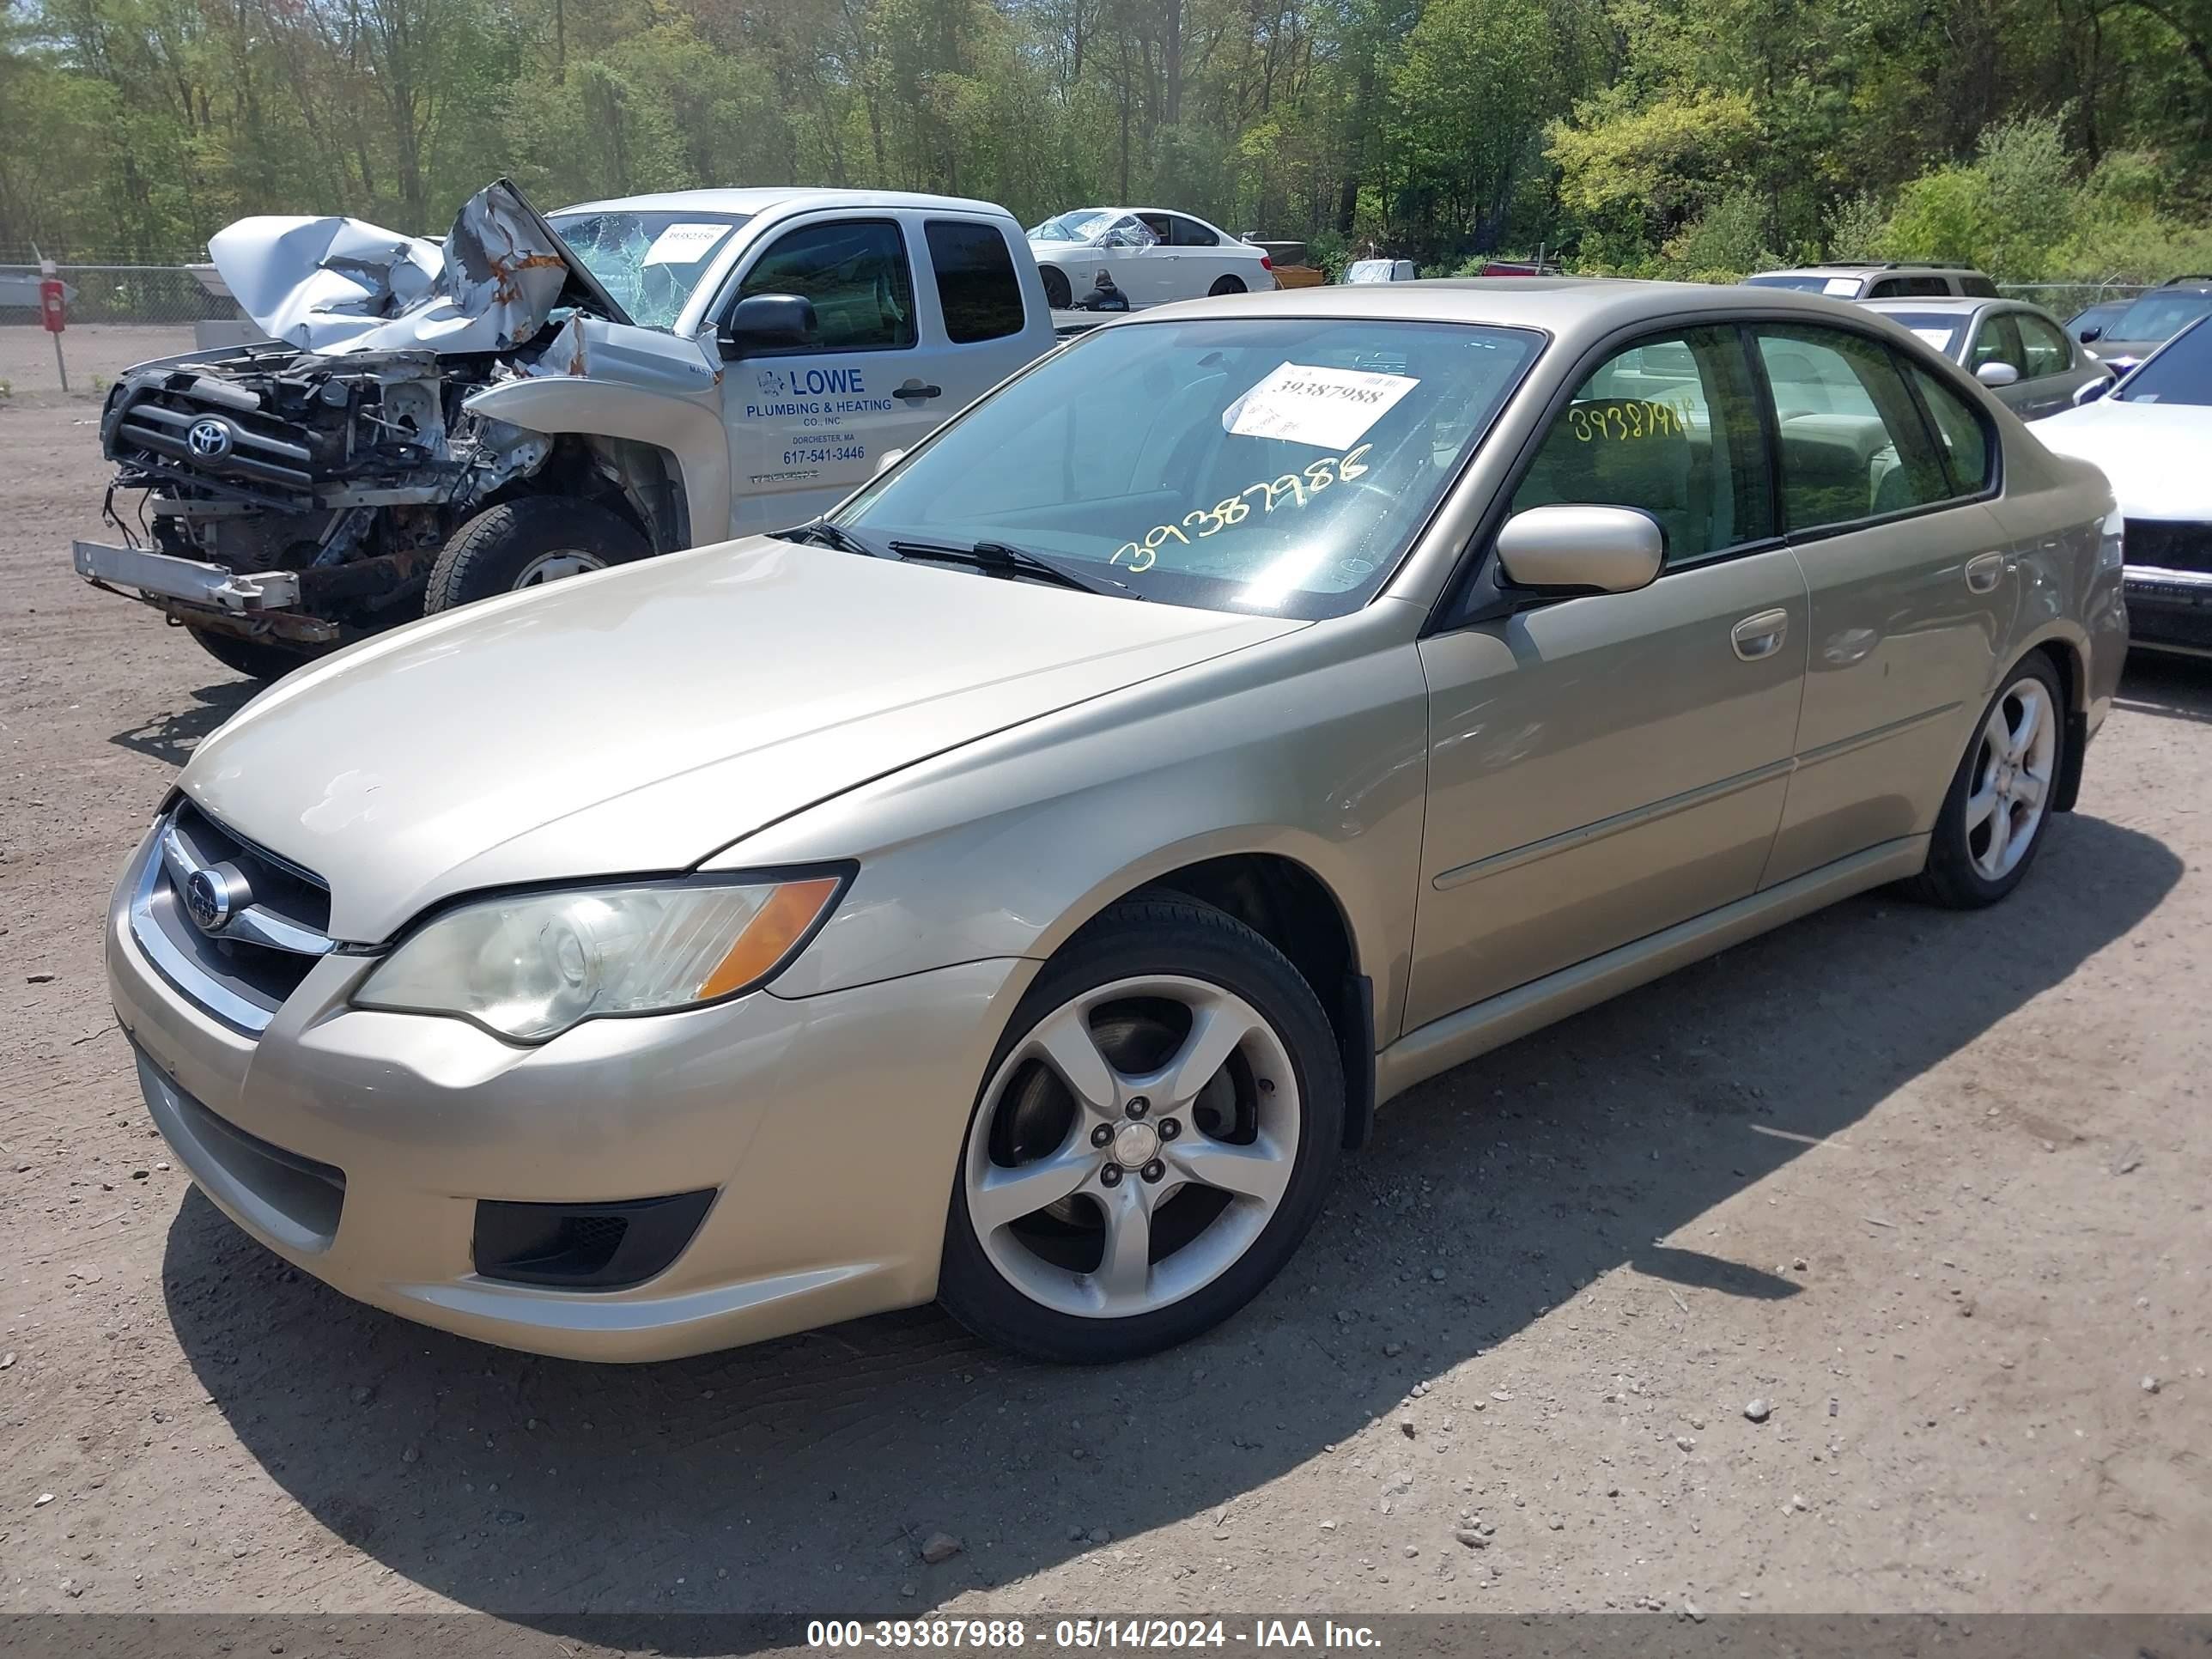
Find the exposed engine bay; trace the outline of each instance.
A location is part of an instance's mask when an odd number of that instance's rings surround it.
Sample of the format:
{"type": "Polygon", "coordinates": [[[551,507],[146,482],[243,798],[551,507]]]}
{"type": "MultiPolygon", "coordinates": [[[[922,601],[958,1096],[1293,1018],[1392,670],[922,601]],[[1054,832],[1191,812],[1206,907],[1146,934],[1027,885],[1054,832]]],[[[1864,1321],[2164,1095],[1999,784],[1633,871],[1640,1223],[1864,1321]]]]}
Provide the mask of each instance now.
{"type": "Polygon", "coordinates": [[[406,237],[349,219],[264,218],[239,221],[210,242],[217,269],[270,342],[160,359],[125,371],[108,393],[100,428],[104,452],[117,465],[106,509],[125,546],[78,545],[77,568],[90,579],[154,604],[228,663],[259,673],[420,615],[441,550],[477,514],[523,495],[554,495],[599,525],[596,563],[690,544],[683,482],[665,448],[600,430],[527,428],[468,406],[517,382],[600,380],[713,405],[721,368],[709,345],[635,325],[540,216],[503,179],[469,200],[443,242],[406,237]]]}

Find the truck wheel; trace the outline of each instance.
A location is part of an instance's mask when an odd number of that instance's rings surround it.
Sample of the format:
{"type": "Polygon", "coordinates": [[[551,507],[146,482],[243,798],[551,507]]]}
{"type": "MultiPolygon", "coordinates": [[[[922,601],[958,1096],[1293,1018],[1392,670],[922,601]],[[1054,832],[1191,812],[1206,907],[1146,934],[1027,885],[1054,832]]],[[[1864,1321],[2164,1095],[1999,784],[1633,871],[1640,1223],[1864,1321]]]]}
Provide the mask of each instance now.
{"type": "Polygon", "coordinates": [[[209,630],[187,628],[194,641],[219,663],[238,673],[263,683],[271,683],[313,659],[318,652],[209,630]]]}
{"type": "Polygon", "coordinates": [[[630,523],[605,507],[569,496],[525,496],[487,509],[461,526],[441,550],[430,578],[424,605],[426,614],[647,556],[653,550],[630,523]]]}
{"type": "Polygon", "coordinates": [[[1048,307],[1053,309],[1068,309],[1072,304],[1072,290],[1069,278],[1062,272],[1050,266],[1045,266],[1041,270],[1048,307]]]}

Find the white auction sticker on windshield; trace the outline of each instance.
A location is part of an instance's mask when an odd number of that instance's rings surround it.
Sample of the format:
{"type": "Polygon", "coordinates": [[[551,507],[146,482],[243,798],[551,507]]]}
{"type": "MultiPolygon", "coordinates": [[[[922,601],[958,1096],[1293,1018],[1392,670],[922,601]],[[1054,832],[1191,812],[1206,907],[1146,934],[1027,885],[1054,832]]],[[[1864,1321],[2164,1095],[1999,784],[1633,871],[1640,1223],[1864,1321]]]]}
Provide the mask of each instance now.
{"type": "Polygon", "coordinates": [[[727,224],[678,222],[667,227],[653,240],[641,262],[646,266],[667,264],[692,264],[700,259],[729,233],[730,228],[727,224]]]}
{"type": "Polygon", "coordinates": [[[1420,382],[1408,376],[1284,363],[1224,410],[1224,428],[1233,434],[1282,440],[1332,450],[1343,450],[1358,442],[1369,428],[1420,382]]]}
{"type": "Polygon", "coordinates": [[[1911,332],[1923,342],[1940,351],[1948,351],[1954,331],[1942,328],[1912,328],[1911,332]]]}

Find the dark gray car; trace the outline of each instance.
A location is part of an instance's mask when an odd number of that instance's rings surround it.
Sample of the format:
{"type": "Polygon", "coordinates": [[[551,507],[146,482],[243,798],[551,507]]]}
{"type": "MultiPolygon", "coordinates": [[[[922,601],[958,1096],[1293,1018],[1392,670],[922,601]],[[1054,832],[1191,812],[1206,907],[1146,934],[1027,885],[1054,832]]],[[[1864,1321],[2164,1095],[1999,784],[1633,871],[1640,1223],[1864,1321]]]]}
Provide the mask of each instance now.
{"type": "Polygon", "coordinates": [[[2094,355],[2119,374],[2126,374],[2171,337],[2197,319],[2212,313],[2212,276],[2176,277],[2139,295],[2121,315],[2087,342],[2094,355]]]}
{"type": "Polygon", "coordinates": [[[2021,419],[2033,419],[2071,407],[2081,387],[2112,377],[2113,371],[2072,338],[2052,316],[2039,307],[2020,301],[1972,298],[1929,299],[1865,302],[1864,308],[1881,314],[1970,371],[2021,419]]]}

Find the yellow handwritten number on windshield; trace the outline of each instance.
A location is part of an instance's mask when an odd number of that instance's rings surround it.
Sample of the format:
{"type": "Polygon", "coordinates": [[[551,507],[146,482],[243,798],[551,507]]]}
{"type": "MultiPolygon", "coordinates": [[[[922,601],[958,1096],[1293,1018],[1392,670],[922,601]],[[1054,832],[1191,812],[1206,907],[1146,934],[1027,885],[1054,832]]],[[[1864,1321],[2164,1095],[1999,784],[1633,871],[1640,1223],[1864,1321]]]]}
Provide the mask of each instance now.
{"type": "MultiPolygon", "coordinates": [[[[1285,500],[1302,509],[1310,499],[1337,483],[1353,481],[1370,471],[1362,460],[1372,446],[1362,445],[1340,457],[1324,457],[1308,465],[1303,471],[1255,483],[1212,507],[1194,511],[1182,517],[1180,526],[1197,526],[1197,538],[1203,539],[1246,520],[1254,511],[1246,498],[1255,498],[1262,515],[1272,513],[1285,500]]],[[[1178,526],[1163,524],[1148,530],[1140,539],[1123,543],[1109,562],[1140,574],[1157,563],[1158,550],[1170,539],[1189,545],[1193,538],[1178,526]]]]}

